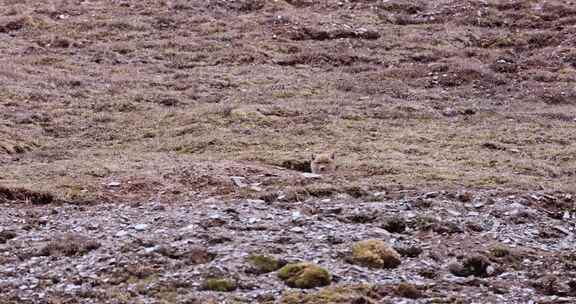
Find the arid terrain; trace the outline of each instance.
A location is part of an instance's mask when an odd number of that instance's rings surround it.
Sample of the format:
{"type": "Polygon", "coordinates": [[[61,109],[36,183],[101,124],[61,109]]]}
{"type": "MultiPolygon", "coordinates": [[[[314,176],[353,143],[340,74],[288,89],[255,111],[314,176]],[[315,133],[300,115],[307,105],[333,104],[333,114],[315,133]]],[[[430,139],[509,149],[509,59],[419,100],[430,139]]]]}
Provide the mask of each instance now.
{"type": "Polygon", "coordinates": [[[338,0],[92,0],[0,0],[0,304],[9,303],[358,303],[576,303],[576,2],[553,0],[338,0]],[[368,264],[357,256],[359,242],[382,242],[398,263],[368,264]],[[309,172],[312,154],[334,151],[338,171],[321,177],[309,172]],[[283,277],[290,265],[301,262],[320,285],[306,288],[283,277]]]}

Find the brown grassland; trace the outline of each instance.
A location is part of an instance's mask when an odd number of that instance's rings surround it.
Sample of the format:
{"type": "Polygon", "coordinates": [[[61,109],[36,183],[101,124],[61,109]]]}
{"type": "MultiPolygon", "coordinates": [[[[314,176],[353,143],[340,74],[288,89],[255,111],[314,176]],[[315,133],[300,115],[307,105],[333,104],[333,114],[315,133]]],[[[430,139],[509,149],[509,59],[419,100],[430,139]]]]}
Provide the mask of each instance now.
{"type": "MultiPolygon", "coordinates": [[[[327,149],[338,151],[339,177],[325,182],[340,186],[353,183],[368,189],[433,189],[574,190],[576,102],[575,8],[558,1],[487,1],[486,5],[470,1],[393,1],[383,5],[376,1],[266,1],[238,1],[3,1],[0,13],[1,56],[0,89],[0,157],[2,185],[52,192],[66,201],[150,198],[163,194],[174,200],[188,199],[196,191],[235,195],[234,190],[226,192],[228,180],[219,177],[234,173],[239,167],[252,166],[263,172],[274,166],[297,164],[309,160],[310,154],[327,149]],[[110,179],[133,183],[130,193],[110,193],[105,185],[110,179]]],[[[277,189],[291,183],[288,175],[269,186],[277,189]]]]}
{"type": "MultiPolygon", "coordinates": [[[[0,224],[10,228],[23,213],[35,220],[26,227],[43,227],[41,211],[15,208],[26,204],[85,207],[97,217],[102,208],[138,218],[126,205],[148,203],[177,208],[187,203],[203,209],[202,202],[243,200],[294,203],[345,196],[365,202],[414,197],[455,199],[466,202],[490,192],[494,218],[506,214],[497,197],[538,197],[539,217],[547,214],[560,222],[576,210],[572,196],[576,191],[576,2],[556,0],[386,0],[136,0],[0,0],[0,206],[6,210],[0,224]],[[334,150],[338,167],[334,175],[314,179],[307,175],[312,154],[334,150]]],[[[435,236],[411,235],[421,241],[433,239],[430,259],[441,265],[439,256],[448,256],[457,245],[465,253],[487,243],[480,232],[441,243],[449,228],[439,228],[432,219],[406,216],[417,230],[424,227],[435,236]]],[[[283,303],[371,303],[375,289],[362,284],[345,287],[333,286],[311,295],[296,292],[282,298],[283,303]]],[[[160,265],[136,267],[121,284],[146,285],[156,278],[160,265]]],[[[85,254],[92,249],[101,252],[117,243],[102,241],[102,245],[76,246],[71,250],[54,245],[43,251],[47,255],[85,254]]],[[[576,282],[559,292],[538,276],[526,276],[538,281],[531,286],[547,295],[576,296],[576,282]]],[[[398,295],[403,298],[420,297],[420,291],[404,283],[379,290],[379,295],[398,295]]],[[[98,296],[116,303],[137,303],[123,287],[111,287],[98,296]]],[[[526,250],[529,254],[574,267],[573,256],[526,250]]],[[[176,290],[159,290],[150,303],[179,303],[176,290]]],[[[11,249],[0,247],[0,267],[29,257],[21,253],[7,258],[11,249]]],[[[559,235],[574,235],[555,224],[561,232],[538,234],[543,244],[559,235]]],[[[345,217],[343,224],[372,222],[369,215],[345,217]]],[[[200,225],[226,234],[216,217],[200,225]]],[[[228,291],[253,289],[233,284],[216,287],[228,291]]],[[[493,254],[491,262],[513,259],[506,254],[493,254]]],[[[529,231],[533,226],[513,226],[509,233],[529,231]]],[[[99,223],[114,237],[112,220],[99,223]]],[[[241,238],[232,240],[238,249],[250,242],[241,238]]],[[[503,225],[528,225],[525,219],[518,222],[503,221],[503,225]]],[[[265,212],[241,209],[247,217],[265,212]]],[[[494,285],[488,289],[497,299],[500,288],[494,285]]],[[[463,288],[484,288],[476,280],[463,288]]],[[[171,261],[187,256],[169,253],[171,261]]],[[[471,264],[485,265],[482,259],[471,259],[471,264]]],[[[77,303],[53,298],[50,303],[77,303]]],[[[210,215],[194,209],[199,219],[210,215]]],[[[510,263],[527,271],[517,259],[510,263]]],[[[322,204],[310,214],[322,214],[322,204]]],[[[26,252],[26,245],[12,250],[26,252]]],[[[77,241],[68,235],[64,243],[77,241]]],[[[508,281],[512,294],[516,283],[508,281]]],[[[0,275],[0,297],[4,284],[0,275]]],[[[348,235],[345,244],[356,240],[348,235]]],[[[546,272],[544,262],[537,269],[546,272]]],[[[174,217],[174,227],[182,223],[174,217]]]]}

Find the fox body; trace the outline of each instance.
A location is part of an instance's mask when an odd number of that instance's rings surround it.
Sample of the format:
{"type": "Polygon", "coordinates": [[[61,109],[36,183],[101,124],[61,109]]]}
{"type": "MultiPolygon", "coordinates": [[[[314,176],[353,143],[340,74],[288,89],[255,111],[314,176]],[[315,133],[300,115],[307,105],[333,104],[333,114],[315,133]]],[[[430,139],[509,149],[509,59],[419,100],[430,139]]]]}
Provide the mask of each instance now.
{"type": "Polygon", "coordinates": [[[336,169],[335,158],[335,153],[322,153],[324,154],[319,154],[312,157],[311,165],[311,169],[312,173],[317,174],[329,174],[334,173],[336,169]]]}

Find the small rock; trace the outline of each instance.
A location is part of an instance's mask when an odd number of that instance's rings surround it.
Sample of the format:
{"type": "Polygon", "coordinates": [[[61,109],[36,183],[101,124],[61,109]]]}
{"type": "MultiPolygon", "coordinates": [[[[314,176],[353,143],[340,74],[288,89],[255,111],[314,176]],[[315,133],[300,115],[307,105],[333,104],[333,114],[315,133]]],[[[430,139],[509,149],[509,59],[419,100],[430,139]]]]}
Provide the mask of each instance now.
{"type": "Polygon", "coordinates": [[[446,212],[455,217],[457,217],[461,216],[461,213],[455,210],[451,209],[447,209],[446,212]]]}
{"type": "Polygon", "coordinates": [[[383,219],[381,226],[382,228],[391,233],[403,233],[406,229],[406,222],[403,218],[399,217],[390,217],[383,219]]]}
{"type": "Polygon", "coordinates": [[[485,206],[485,203],[481,201],[476,201],[473,203],[473,207],[477,209],[479,209],[485,206]]]}
{"type": "Polygon", "coordinates": [[[258,199],[249,199],[248,198],[247,203],[252,204],[264,204],[265,202],[264,200],[258,199]]]}
{"type": "Polygon", "coordinates": [[[423,250],[420,245],[414,244],[400,244],[394,247],[394,249],[402,256],[413,258],[418,257],[423,251],[423,250]]]}
{"type": "Polygon", "coordinates": [[[213,197],[205,199],[201,202],[204,204],[214,204],[219,202],[219,200],[213,197]]]}
{"type": "Polygon", "coordinates": [[[111,182],[110,182],[106,184],[107,187],[112,188],[118,187],[121,186],[121,182],[115,181],[111,182]]]}
{"type": "Polygon", "coordinates": [[[447,117],[454,117],[460,114],[459,113],[457,110],[456,110],[450,107],[446,107],[442,112],[443,115],[447,117]]]}
{"type": "Polygon", "coordinates": [[[322,175],[313,173],[302,173],[302,176],[306,178],[316,179],[321,178],[322,178],[322,175]]]}
{"type": "Polygon", "coordinates": [[[264,189],[258,186],[250,186],[250,190],[257,192],[262,192],[263,190],[264,189]]]}
{"type": "Polygon", "coordinates": [[[144,249],[144,252],[147,253],[151,253],[156,251],[161,247],[157,246],[152,246],[154,247],[148,247],[144,249]]]}
{"type": "Polygon", "coordinates": [[[334,235],[327,235],[325,238],[327,243],[334,245],[339,244],[345,243],[344,242],[344,241],[341,237],[334,235]]]}
{"type": "Polygon", "coordinates": [[[298,221],[302,216],[300,211],[293,211],[291,215],[292,221],[298,221]]]}
{"type": "Polygon", "coordinates": [[[293,227],[295,228],[291,228],[290,231],[293,232],[298,233],[302,233],[304,231],[303,228],[299,227],[293,227]]]}
{"type": "Polygon", "coordinates": [[[125,236],[129,234],[128,232],[124,230],[122,230],[118,231],[115,235],[117,237],[121,237],[125,236]]]}
{"type": "Polygon", "coordinates": [[[494,272],[494,268],[490,268],[491,265],[489,259],[481,255],[473,255],[466,258],[460,263],[451,263],[448,267],[449,271],[456,276],[465,277],[473,275],[477,277],[486,277],[494,272]]]}
{"type": "Polygon", "coordinates": [[[4,231],[0,231],[0,244],[4,244],[5,243],[9,240],[14,238],[18,235],[15,232],[7,230],[2,230],[4,231]]]}
{"type": "Polygon", "coordinates": [[[134,229],[138,231],[143,231],[147,229],[148,227],[148,225],[146,224],[137,224],[133,226],[134,229]]]}
{"type": "Polygon", "coordinates": [[[247,186],[247,184],[246,182],[245,184],[246,178],[237,176],[233,176],[229,178],[234,182],[234,183],[236,186],[242,188],[247,186]]]}

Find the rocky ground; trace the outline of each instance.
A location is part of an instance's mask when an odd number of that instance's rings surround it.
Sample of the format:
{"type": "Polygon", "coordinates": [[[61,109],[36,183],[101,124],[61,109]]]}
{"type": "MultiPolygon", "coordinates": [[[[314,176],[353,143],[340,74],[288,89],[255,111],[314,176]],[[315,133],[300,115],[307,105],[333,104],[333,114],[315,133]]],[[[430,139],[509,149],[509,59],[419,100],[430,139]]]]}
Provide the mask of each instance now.
{"type": "Polygon", "coordinates": [[[576,4],[570,1],[365,0],[319,1],[297,0],[191,0],[143,1],[0,0],[0,149],[0,303],[558,303],[576,303],[575,187],[576,165],[576,4]],[[337,173],[321,177],[310,175],[310,155],[325,151],[336,152],[337,173]]]}
{"type": "Polygon", "coordinates": [[[117,205],[103,204],[94,206],[50,205],[33,206],[6,204],[1,205],[0,260],[0,292],[4,303],[209,303],[393,303],[572,303],[576,297],[576,256],[574,251],[576,214],[562,209],[574,202],[570,195],[535,193],[524,196],[493,197],[490,193],[454,193],[432,192],[421,195],[406,194],[400,199],[387,199],[385,193],[376,193],[371,201],[355,199],[343,193],[329,199],[296,202],[253,200],[220,201],[215,199],[167,205],[156,202],[117,205]],[[288,287],[278,278],[276,266],[262,271],[250,261],[253,255],[262,255],[286,263],[305,261],[315,263],[330,272],[334,290],[324,290],[329,296],[311,290],[305,293],[288,287]],[[401,254],[401,264],[393,268],[376,268],[358,264],[351,260],[353,243],[371,239],[383,240],[401,254]],[[206,291],[205,281],[211,278],[227,278],[235,285],[229,292],[206,291]],[[402,290],[407,286],[413,288],[410,293],[402,290]]]}

